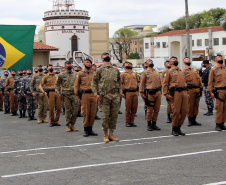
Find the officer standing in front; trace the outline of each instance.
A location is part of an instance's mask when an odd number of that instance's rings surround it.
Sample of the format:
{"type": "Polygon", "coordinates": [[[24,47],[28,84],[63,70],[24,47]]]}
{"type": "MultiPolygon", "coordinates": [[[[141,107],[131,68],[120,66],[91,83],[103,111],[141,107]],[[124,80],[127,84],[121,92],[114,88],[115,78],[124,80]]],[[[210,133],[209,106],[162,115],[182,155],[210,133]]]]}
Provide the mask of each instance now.
{"type": "Polygon", "coordinates": [[[35,120],[37,120],[34,115],[35,115],[35,111],[37,104],[35,99],[32,94],[30,90],[30,85],[32,78],[32,73],[30,69],[27,69],[27,75],[24,79],[23,77],[22,86],[22,93],[26,99],[27,110],[28,114],[28,121],[35,120]]]}
{"type": "Polygon", "coordinates": [[[17,77],[16,76],[16,71],[12,69],[11,71],[11,75],[13,76],[7,77],[7,79],[5,85],[5,93],[6,91],[10,98],[10,107],[12,115],[13,116],[18,116],[17,112],[18,110],[18,99],[17,95],[14,95],[13,89],[14,85],[14,81],[17,77]]]}
{"type": "Polygon", "coordinates": [[[43,73],[43,69],[41,65],[38,65],[38,74],[34,75],[31,81],[30,86],[30,90],[33,96],[34,97],[36,98],[38,106],[38,124],[43,123],[48,123],[48,121],[46,120],[48,105],[48,101],[45,95],[45,94],[40,91],[39,86],[41,82],[43,77],[44,77],[43,73]]]}
{"type": "Polygon", "coordinates": [[[162,87],[161,83],[160,74],[153,68],[154,66],[153,60],[149,59],[146,61],[148,68],[143,73],[140,84],[140,93],[147,107],[147,118],[146,116],[147,122],[147,130],[150,131],[157,130],[157,131],[161,130],[156,124],[158,116],[159,110],[160,112],[161,100],[161,87],[162,87]],[[146,87],[146,94],[144,91],[144,84],[146,87]]]}
{"type": "Polygon", "coordinates": [[[83,123],[84,131],[84,137],[93,136],[97,136],[97,132],[96,134],[93,130],[93,127],[95,119],[97,106],[97,99],[94,95],[91,89],[91,85],[93,77],[93,73],[91,69],[92,62],[90,59],[86,59],[83,63],[83,64],[85,67],[86,68],[82,71],[78,72],[78,77],[77,77],[75,82],[74,91],[77,97],[78,97],[78,92],[80,89],[81,95],[81,99],[79,99],[80,103],[82,106],[83,123]]]}
{"type": "Polygon", "coordinates": [[[206,103],[208,111],[202,115],[210,116],[214,114],[213,113],[214,103],[210,93],[208,90],[209,72],[210,74],[211,68],[209,64],[209,60],[204,60],[201,68],[200,69],[199,73],[202,79],[202,82],[204,86],[205,103],[206,103]],[[206,69],[202,71],[203,66],[206,69]]]}
{"type": "Polygon", "coordinates": [[[126,105],[125,114],[125,123],[126,127],[134,127],[138,126],[134,123],[135,117],[135,115],[137,111],[138,106],[138,102],[139,88],[138,83],[139,79],[138,78],[137,73],[132,71],[132,63],[127,61],[124,63],[125,69],[125,73],[124,71],[121,75],[121,84],[122,86],[121,91],[121,95],[124,99],[125,97],[125,107],[126,105]]]}
{"type": "Polygon", "coordinates": [[[212,67],[209,77],[208,90],[211,94],[212,98],[215,99],[216,97],[216,102],[215,107],[216,111],[215,116],[215,121],[216,125],[215,130],[218,131],[226,130],[226,125],[225,127],[224,122],[226,122],[226,69],[223,65],[223,60],[222,55],[218,54],[215,59],[216,65],[213,69],[212,67]]]}
{"type": "Polygon", "coordinates": [[[172,56],[170,61],[171,67],[172,68],[166,72],[163,84],[163,93],[173,104],[172,109],[173,107],[172,122],[172,135],[176,136],[180,135],[184,135],[186,134],[181,131],[181,126],[182,126],[186,117],[188,104],[188,98],[189,96],[187,90],[187,86],[185,77],[182,71],[179,69],[178,64],[177,57],[172,56]]]}
{"type": "Polygon", "coordinates": [[[114,137],[113,133],[116,128],[117,121],[119,108],[119,103],[120,97],[119,93],[120,89],[119,89],[121,86],[120,73],[118,69],[113,67],[110,62],[111,59],[108,53],[103,53],[101,56],[102,59],[104,64],[101,68],[98,68],[93,78],[92,85],[92,91],[97,98],[97,99],[100,103],[101,101],[103,114],[102,115],[102,127],[104,134],[104,142],[107,143],[110,141],[119,141],[119,139],[114,137]],[[98,85],[100,85],[100,96],[98,93],[98,85]],[[109,129],[109,134],[108,132],[109,129]]]}
{"type": "Polygon", "coordinates": [[[10,103],[9,96],[7,92],[6,90],[5,92],[5,85],[7,78],[9,74],[6,70],[4,73],[4,75],[5,77],[1,79],[0,84],[0,93],[2,93],[4,97],[3,99],[4,103],[4,114],[10,114],[10,103]]]}
{"type": "MultiPolygon", "coordinates": [[[[167,105],[167,123],[171,123],[172,119],[172,102],[168,99],[166,97],[167,105]]],[[[164,64],[166,69],[167,70],[162,71],[161,81],[162,83],[162,85],[165,77],[166,72],[171,68],[170,61],[168,60],[166,60],[164,64]]]]}
{"type": "Polygon", "coordinates": [[[67,126],[66,131],[69,132],[74,131],[78,131],[74,126],[76,122],[78,109],[79,107],[79,103],[74,91],[74,84],[77,77],[77,72],[73,72],[72,62],[70,61],[66,61],[65,64],[66,72],[64,72],[59,74],[55,83],[55,86],[56,94],[60,97],[58,98],[63,99],[65,107],[65,111],[66,125],[67,126]],[[62,88],[62,92],[61,90],[62,88]]]}
{"type": "Polygon", "coordinates": [[[59,119],[61,112],[62,101],[61,100],[56,94],[55,89],[55,84],[57,76],[54,74],[53,69],[53,65],[51,64],[49,64],[47,70],[48,68],[48,74],[44,76],[40,85],[39,86],[40,91],[45,94],[45,95],[48,100],[49,112],[49,117],[50,127],[57,126],[61,126],[59,123],[59,119]],[[54,108],[56,104],[56,115],[54,115],[54,108]],[[46,92],[44,91],[43,86],[46,86],[46,92]]]}
{"type": "Polygon", "coordinates": [[[199,73],[197,70],[190,67],[191,66],[191,62],[189,57],[185,57],[184,59],[185,69],[183,69],[183,72],[185,76],[187,85],[188,85],[189,100],[188,103],[188,115],[187,113],[188,121],[188,126],[201,126],[201,123],[198,123],[196,120],[197,114],[198,116],[200,98],[202,95],[203,91],[203,87],[199,73]]]}

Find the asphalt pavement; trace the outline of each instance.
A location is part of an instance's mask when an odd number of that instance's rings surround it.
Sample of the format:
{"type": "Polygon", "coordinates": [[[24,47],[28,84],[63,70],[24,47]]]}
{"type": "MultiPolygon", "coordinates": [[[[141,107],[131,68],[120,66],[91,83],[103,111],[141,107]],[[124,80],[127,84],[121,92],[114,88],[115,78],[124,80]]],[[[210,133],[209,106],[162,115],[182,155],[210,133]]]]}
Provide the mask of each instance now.
{"type": "MultiPolygon", "coordinates": [[[[65,115],[60,117],[61,127],[49,127],[47,123],[39,124],[34,121],[28,121],[24,118],[14,117],[10,115],[6,115],[0,112],[0,185],[7,185],[82,185],[145,185],[149,184],[153,185],[178,184],[188,185],[215,184],[226,184],[226,135],[224,131],[220,132],[215,131],[214,116],[203,116],[207,109],[203,97],[201,100],[199,114],[197,120],[202,123],[202,126],[187,127],[187,118],[181,130],[187,135],[175,137],[171,135],[171,124],[166,123],[166,102],[163,96],[157,124],[161,129],[161,131],[147,131],[147,125],[143,108],[144,104],[139,96],[139,106],[135,122],[138,126],[131,128],[125,127],[124,119],[124,100],[120,109],[123,113],[119,115],[115,136],[119,138],[120,142],[103,143],[103,133],[101,129],[101,120],[96,120],[93,130],[99,134],[97,137],[82,137],[83,133],[82,118],[78,118],[75,127],[80,131],[67,133],[65,125],[65,115]]],[[[100,118],[102,113],[98,112],[100,118]]]]}

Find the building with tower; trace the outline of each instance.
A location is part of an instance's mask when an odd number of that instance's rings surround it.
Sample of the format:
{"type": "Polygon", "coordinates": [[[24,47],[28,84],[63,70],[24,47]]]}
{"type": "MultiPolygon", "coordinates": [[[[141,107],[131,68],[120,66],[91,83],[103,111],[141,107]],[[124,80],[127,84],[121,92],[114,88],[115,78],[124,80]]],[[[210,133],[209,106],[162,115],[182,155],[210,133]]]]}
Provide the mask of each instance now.
{"type": "Polygon", "coordinates": [[[89,22],[90,18],[89,16],[89,12],[84,10],[76,10],[74,4],[74,0],[53,0],[53,10],[44,12],[44,19],[45,25],[45,44],[59,48],[58,51],[50,52],[50,61],[53,65],[62,64],[65,62],[66,55],[68,55],[68,58],[72,60],[73,52],[76,51],[80,51],[89,54],[89,22]]]}

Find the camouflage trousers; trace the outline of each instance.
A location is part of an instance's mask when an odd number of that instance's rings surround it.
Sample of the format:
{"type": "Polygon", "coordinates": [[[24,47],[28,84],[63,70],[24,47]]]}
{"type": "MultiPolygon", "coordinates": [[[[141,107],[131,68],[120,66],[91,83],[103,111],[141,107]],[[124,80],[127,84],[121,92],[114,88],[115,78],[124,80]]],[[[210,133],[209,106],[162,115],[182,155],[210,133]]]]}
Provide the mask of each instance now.
{"type": "Polygon", "coordinates": [[[104,130],[108,129],[115,130],[116,128],[118,116],[118,112],[120,107],[120,99],[119,93],[113,93],[115,94],[110,94],[102,96],[101,95],[102,112],[102,129],[104,130]]]}
{"type": "Polygon", "coordinates": [[[39,120],[43,120],[46,119],[48,106],[48,102],[47,98],[44,94],[40,93],[38,94],[36,94],[36,98],[38,106],[38,118],[39,120]]]}
{"type": "Polygon", "coordinates": [[[63,98],[65,109],[66,126],[75,125],[77,117],[77,113],[79,108],[79,104],[80,106],[78,99],[77,100],[76,95],[72,94],[65,94],[64,93],[63,98]]]}
{"type": "Polygon", "coordinates": [[[27,95],[26,101],[27,109],[28,114],[34,115],[35,114],[35,110],[37,106],[36,103],[35,98],[31,95],[27,95]]]}
{"type": "Polygon", "coordinates": [[[19,97],[18,98],[18,102],[19,110],[26,110],[26,98],[23,96],[19,97]]]}
{"type": "Polygon", "coordinates": [[[207,108],[209,109],[213,109],[214,107],[214,103],[210,93],[208,90],[208,87],[205,86],[204,88],[205,102],[207,104],[207,108]]]}
{"type": "Polygon", "coordinates": [[[4,107],[5,109],[9,109],[10,107],[10,101],[9,96],[5,91],[4,94],[4,100],[3,98],[4,103],[4,107]]]}

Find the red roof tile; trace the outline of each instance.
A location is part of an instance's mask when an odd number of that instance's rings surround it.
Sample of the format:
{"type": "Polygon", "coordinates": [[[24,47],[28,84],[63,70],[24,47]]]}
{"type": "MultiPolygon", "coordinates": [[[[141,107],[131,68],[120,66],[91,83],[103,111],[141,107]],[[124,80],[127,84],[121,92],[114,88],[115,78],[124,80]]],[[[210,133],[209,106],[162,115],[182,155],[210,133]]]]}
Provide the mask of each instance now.
{"type": "MultiPolygon", "coordinates": [[[[160,34],[155,36],[155,37],[170,36],[178,35],[182,35],[186,34],[186,30],[173,30],[175,31],[171,31],[160,34]]],[[[201,33],[209,32],[208,31],[208,27],[206,27],[202,28],[190,29],[190,34],[201,33]]],[[[215,26],[213,27],[212,28],[212,32],[220,31],[224,31],[222,27],[223,26],[215,26]]]]}
{"type": "Polygon", "coordinates": [[[40,43],[36,42],[34,42],[33,46],[33,50],[58,50],[58,48],[55,48],[55,47],[40,43]]]}

